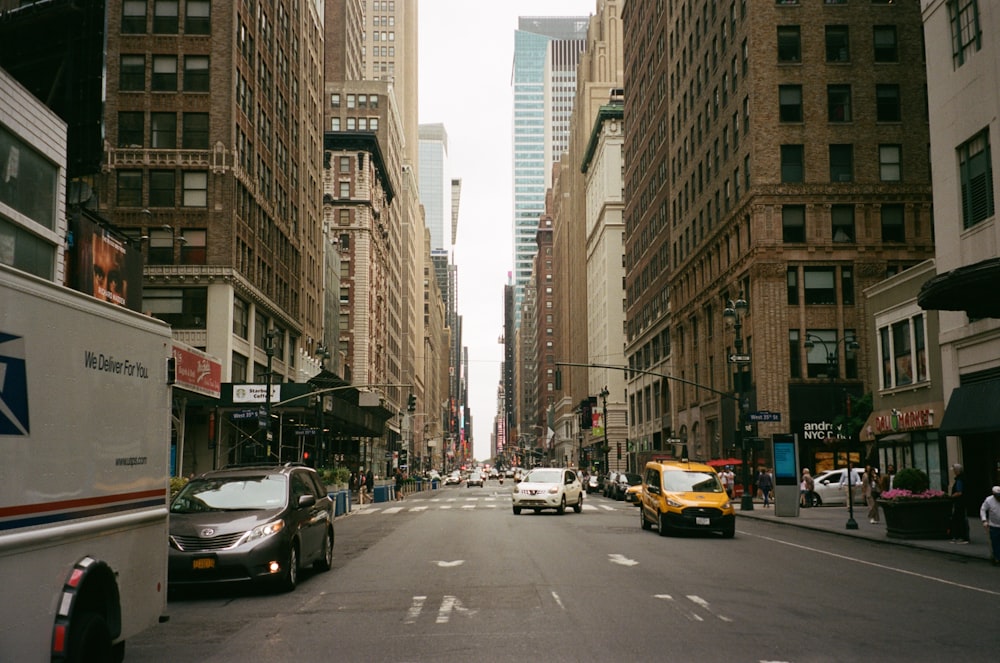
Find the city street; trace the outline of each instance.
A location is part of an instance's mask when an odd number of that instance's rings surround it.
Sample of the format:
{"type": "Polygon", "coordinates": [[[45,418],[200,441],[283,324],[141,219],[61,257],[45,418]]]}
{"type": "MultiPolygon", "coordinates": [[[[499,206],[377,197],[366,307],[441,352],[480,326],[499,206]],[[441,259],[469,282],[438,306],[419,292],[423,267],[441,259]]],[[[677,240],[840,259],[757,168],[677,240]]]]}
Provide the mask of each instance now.
{"type": "Polygon", "coordinates": [[[366,505],[337,520],[334,568],[327,574],[306,573],[294,593],[276,594],[214,589],[172,598],[169,608],[171,619],[127,643],[126,661],[160,662],[197,661],[638,661],[917,661],[955,658],[965,661],[994,661],[1000,640],[995,628],[1000,599],[1000,571],[984,561],[738,517],[736,539],[707,536],[662,537],[640,529],[637,506],[588,494],[582,514],[512,514],[508,495],[512,485],[488,481],[484,488],[453,487],[413,495],[401,502],[366,505]]]}

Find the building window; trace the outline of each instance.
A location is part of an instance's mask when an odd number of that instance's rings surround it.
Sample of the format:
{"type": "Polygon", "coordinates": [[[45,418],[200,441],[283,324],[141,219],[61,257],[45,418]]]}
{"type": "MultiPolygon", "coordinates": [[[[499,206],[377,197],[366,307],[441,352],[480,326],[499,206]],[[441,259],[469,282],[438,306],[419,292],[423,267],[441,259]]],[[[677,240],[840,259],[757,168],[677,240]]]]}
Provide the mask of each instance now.
{"type": "Polygon", "coordinates": [[[183,118],[183,130],[182,147],[190,149],[209,149],[209,113],[184,113],[183,118]]]}
{"type": "Polygon", "coordinates": [[[849,204],[831,205],[831,226],[833,243],[851,243],[855,241],[855,232],[854,205],[849,204]]]}
{"type": "Polygon", "coordinates": [[[852,121],[851,94],[851,85],[828,85],[828,122],[848,122],[852,121]]]}
{"type": "Polygon", "coordinates": [[[801,356],[800,335],[798,330],[789,330],[788,342],[789,346],[790,370],[789,378],[798,379],[802,377],[801,356]]]}
{"type": "Polygon", "coordinates": [[[781,181],[784,183],[800,183],[804,181],[804,145],[781,145],[781,181]]]}
{"type": "Polygon", "coordinates": [[[978,0],[948,0],[947,5],[951,24],[953,59],[956,68],[963,65],[971,56],[981,48],[981,33],[978,8],[978,0]]]}
{"type": "Polygon", "coordinates": [[[883,242],[905,242],[904,219],[904,215],[903,206],[899,204],[885,204],[881,206],[881,233],[883,242]]]}
{"type": "Polygon", "coordinates": [[[351,172],[350,163],[350,157],[342,156],[339,159],[339,172],[342,174],[348,174],[351,172]]]}
{"type": "Polygon", "coordinates": [[[853,144],[831,144],[829,147],[830,171],[830,177],[832,182],[849,182],[853,181],[853,144]]]}
{"type": "Polygon", "coordinates": [[[841,296],[843,305],[852,305],[855,303],[854,294],[854,288],[853,269],[850,267],[841,267],[841,296]]]}
{"type": "Polygon", "coordinates": [[[897,122],[901,120],[901,111],[900,92],[899,85],[893,84],[881,84],[876,86],[876,119],[880,122],[897,122]]]}
{"type": "Polygon", "coordinates": [[[158,56],[153,56],[153,70],[151,88],[154,91],[166,91],[173,92],[177,91],[177,56],[168,56],[160,55],[158,56]]]}
{"type": "Polygon", "coordinates": [[[352,131],[356,129],[356,119],[357,118],[353,117],[346,118],[347,122],[346,127],[348,131],[352,131]]]}
{"type": "Polygon", "coordinates": [[[879,155],[880,177],[881,181],[901,181],[901,145],[895,144],[884,144],[879,146],[879,155]]]}
{"type": "Polygon", "coordinates": [[[797,267],[789,267],[786,272],[787,288],[787,301],[788,305],[799,305],[798,279],[798,271],[797,267]]]}
{"type": "Polygon", "coordinates": [[[207,289],[203,287],[195,288],[147,288],[143,290],[143,310],[148,312],[153,316],[171,324],[176,329],[205,329],[207,314],[207,289]]]}
{"type": "Polygon", "coordinates": [[[242,383],[246,383],[247,378],[248,360],[246,357],[236,352],[232,352],[231,374],[230,378],[232,383],[238,384],[242,383]]]}
{"type": "Polygon", "coordinates": [[[805,267],[803,272],[805,305],[827,305],[836,304],[835,271],[834,267],[805,267]]]}
{"type": "Polygon", "coordinates": [[[892,25],[886,26],[874,26],[873,32],[874,58],[875,62],[898,62],[898,47],[896,26],[892,25]]]}
{"type": "Polygon", "coordinates": [[[801,39],[799,26],[795,25],[779,25],[777,28],[777,36],[778,58],[778,62],[801,62],[801,39]]]}
{"type": "Polygon", "coordinates": [[[184,89],[187,92],[209,92],[209,56],[198,56],[185,56],[184,89]]]}
{"type": "Polygon", "coordinates": [[[122,4],[122,19],[121,32],[124,34],[140,34],[146,32],[146,17],[147,5],[146,0],[125,0],[122,4]]]}
{"type": "Polygon", "coordinates": [[[167,208],[175,206],[176,173],[172,170],[151,170],[149,174],[150,179],[149,190],[149,207],[163,207],[167,208]]]}
{"type": "Polygon", "coordinates": [[[803,117],[802,100],[802,89],[800,85],[783,85],[779,87],[779,117],[781,122],[801,122],[803,117]]]}
{"type": "Polygon", "coordinates": [[[332,93],[330,99],[331,97],[331,106],[338,109],[341,105],[341,95],[338,93],[332,93]]]}
{"type": "Polygon", "coordinates": [[[339,184],[339,198],[344,199],[350,199],[350,181],[342,181],[337,184],[339,184]]]}
{"type": "Polygon", "coordinates": [[[150,146],[154,149],[176,149],[176,113],[157,113],[155,112],[151,114],[151,137],[150,146]]]}
{"type": "Polygon", "coordinates": [[[850,62],[849,29],[847,25],[827,25],[825,31],[826,62],[850,62]]]}
{"type": "Polygon", "coordinates": [[[782,220],[783,242],[788,243],[802,243],[806,241],[805,222],[805,206],[801,205],[786,205],[782,207],[782,220]]]}
{"type": "Polygon", "coordinates": [[[181,243],[180,254],[181,264],[194,265],[202,265],[207,264],[207,231],[204,229],[183,229],[181,235],[181,243]]]}
{"type": "Polygon", "coordinates": [[[331,120],[331,131],[341,131],[341,118],[337,117],[333,117],[331,120]]]}
{"type": "Polygon", "coordinates": [[[142,148],[144,139],[144,112],[118,112],[118,147],[127,148],[142,148]]]}
{"type": "Polygon", "coordinates": [[[211,0],[187,0],[185,10],[185,34],[190,35],[207,35],[211,33],[211,0]]]}
{"type": "Polygon", "coordinates": [[[179,25],[178,18],[179,14],[178,5],[178,0],[154,0],[153,27],[153,33],[160,34],[177,34],[179,25]]]}
{"type": "Polygon", "coordinates": [[[186,207],[207,207],[207,173],[203,171],[183,172],[183,196],[182,205],[186,207]]]}
{"type": "Polygon", "coordinates": [[[118,171],[117,182],[117,202],[118,206],[127,207],[142,207],[143,172],[139,170],[124,170],[118,171]]]}
{"type": "Polygon", "coordinates": [[[145,84],[145,57],[142,55],[122,55],[120,59],[120,66],[119,87],[120,91],[143,91],[145,84]]]}
{"type": "Polygon", "coordinates": [[[239,297],[234,297],[232,332],[238,337],[246,340],[249,336],[249,304],[239,297]]]}
{"type": "Polygon", "coordinates": [[[149,236],[147,254],[147,258],[148,264],[155,265],[171,265],[174,263],[173,240],[173,231],[164,229],[149,230],[149,236]]]}
{"type": "Polygon", "coordinates": [[[958,148],[958,156],[960,173],[963,228],[968,229],[994,215],[994,196],[991,163],[991,150],[988,130],[983,130],[958,148]]]}
{"type": "Polygon", "coordinates": [[[352,94],[348,94],[346,97],[347,103],[347,109],[356,109],[356,95],[352,94]]]}

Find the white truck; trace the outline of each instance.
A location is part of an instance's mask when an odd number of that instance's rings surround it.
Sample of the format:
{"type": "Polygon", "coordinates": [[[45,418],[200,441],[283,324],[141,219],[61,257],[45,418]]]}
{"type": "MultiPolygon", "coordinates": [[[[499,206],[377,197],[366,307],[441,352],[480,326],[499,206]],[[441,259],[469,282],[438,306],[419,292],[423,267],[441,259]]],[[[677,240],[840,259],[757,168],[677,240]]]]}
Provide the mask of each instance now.
{"type": "Polygon", "coordinates": [[[157,320],[0,265],[0,581],[4,598],[0,603],[0,662],[120,661],[124,656],[125,639],[166,618],[168,479],[171,389],[167,373],[172,341],[169,326],[157,320]]]}

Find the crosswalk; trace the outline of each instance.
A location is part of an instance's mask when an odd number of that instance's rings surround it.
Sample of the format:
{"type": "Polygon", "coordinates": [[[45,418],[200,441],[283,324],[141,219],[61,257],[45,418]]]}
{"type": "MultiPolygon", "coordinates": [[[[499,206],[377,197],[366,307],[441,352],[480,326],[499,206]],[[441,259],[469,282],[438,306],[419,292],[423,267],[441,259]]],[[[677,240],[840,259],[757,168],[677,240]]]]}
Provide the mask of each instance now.
{"type": "MultiPolygon", "coordinates": [[[[418,513],[431,510],[464,510],[510,508],[511,500],[509,496],[471,496],[469,497],[436,497],[432,498],[408,497],[402,501],[395,502],[367,503],[363,505],[351,504],[351,512],[360,515],[391,515],[403,513],[418,513]]],[[[583,507],[584,512],[619,511],[626,509],[636,509],[633,505],[625,503],[609,504],[600,503],[594,504],[585,501],[583,507]]]]}

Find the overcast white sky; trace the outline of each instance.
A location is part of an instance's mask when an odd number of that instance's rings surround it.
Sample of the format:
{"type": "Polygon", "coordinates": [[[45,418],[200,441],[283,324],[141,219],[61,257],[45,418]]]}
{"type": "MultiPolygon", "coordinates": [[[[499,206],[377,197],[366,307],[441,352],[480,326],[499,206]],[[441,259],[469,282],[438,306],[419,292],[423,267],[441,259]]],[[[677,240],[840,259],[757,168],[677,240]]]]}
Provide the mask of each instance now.
{"type": "Polygon", "coordinates": [[[463,179],[455,259],[459,272],[459,311],[464,320],[463,343],[468,347],[470,380],[469,398],[473,416],[476,459],[487,460],[490,453],[490,440],[500,376],[502,346],[497,342],[503,331],[503,288],[513,267],[512,245],[511,126],[512,95],[511,80],[514,37],[518,16],[588,16],[596,12],[597,0],[419,0],[419,123],[444,123],[448,136],[449,176],[463,179]]]}

